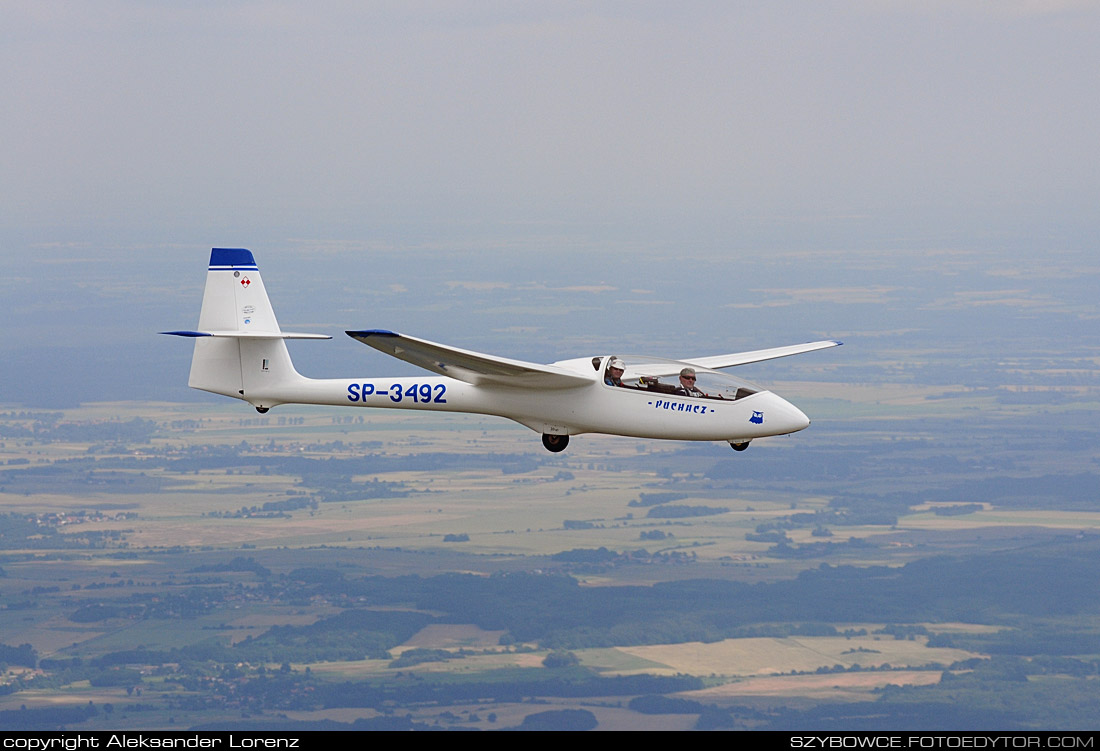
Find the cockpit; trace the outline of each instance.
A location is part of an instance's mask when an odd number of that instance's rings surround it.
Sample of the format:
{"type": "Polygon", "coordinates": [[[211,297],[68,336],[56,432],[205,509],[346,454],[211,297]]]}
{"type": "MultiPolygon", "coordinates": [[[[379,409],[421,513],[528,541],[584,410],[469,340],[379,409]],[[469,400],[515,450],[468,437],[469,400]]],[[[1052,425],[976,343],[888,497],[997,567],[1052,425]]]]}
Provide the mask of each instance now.
{"type": "Polygon", "coordinates": [[[599,369],[602,365],[604,384],[610,388],[620,388],[694,398],[732,401],[746,397],[765,389],[740,378],[718,371],[697,367],[685,362],[644,356],[613,356],[595,360],[594,365],[599,369]]]}

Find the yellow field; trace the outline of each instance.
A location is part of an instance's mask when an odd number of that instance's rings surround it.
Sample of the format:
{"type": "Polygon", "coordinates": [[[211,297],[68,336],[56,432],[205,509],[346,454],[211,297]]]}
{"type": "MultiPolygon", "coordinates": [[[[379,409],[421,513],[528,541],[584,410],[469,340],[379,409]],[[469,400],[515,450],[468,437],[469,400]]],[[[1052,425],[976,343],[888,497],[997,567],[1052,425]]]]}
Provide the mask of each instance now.
{"type": "Polygon", "coordinates": [[[878,667],[888,664],[894,667],[923,666],[932,663],[948,664],[975,656],[963,650],[926,647],[926,640],[896,640],[889,636],[867,636],[855,637],[806,637],[729,639],[713,643],[694,642],[681,644],[622,647],[620,651],[663,666],[666,674],[686,673],[691,675],[733,677],[738,678],[773,675],[793,671],[813,671],[819,668],[841,665],[847,668],[857,664],[865,668],[878,667]]]}
{"type": "Polygon", "coordinates": [[[703,702],[750,697],[799,697],[835,701],[870,700],[874,698],[872,691],[888,685],[930,685],[941,681],[942,670],[898,670],[886,672],[869,672],[816,675],[758,676],[697,691],[685,692],[680,695],[703,702]]]}

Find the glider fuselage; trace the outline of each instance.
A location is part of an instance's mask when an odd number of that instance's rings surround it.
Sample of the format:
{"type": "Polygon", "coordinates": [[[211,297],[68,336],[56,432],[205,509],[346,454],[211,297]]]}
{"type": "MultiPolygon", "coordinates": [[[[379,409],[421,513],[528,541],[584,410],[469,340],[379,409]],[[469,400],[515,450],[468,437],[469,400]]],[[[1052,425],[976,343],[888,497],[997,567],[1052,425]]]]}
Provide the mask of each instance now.
{"type": "Polygon", "coordinates": [[[491,384],[475,385],[447,377],[426,377],[303,379],[294,383],[282,383],[269,391],[261,386],[250,389],[242,398],[264,409],[283,403],[293,403],[500,415],[544,434],[573,435],[584,433],[604,433],[643,438],[716,441],[738,441],[799,431],[810,423],[801,411],[774,393],[762,390],[737,400],[698,398],[631,388],[613,388],[594,376],[588,385],[542,391],[491,384]]]}

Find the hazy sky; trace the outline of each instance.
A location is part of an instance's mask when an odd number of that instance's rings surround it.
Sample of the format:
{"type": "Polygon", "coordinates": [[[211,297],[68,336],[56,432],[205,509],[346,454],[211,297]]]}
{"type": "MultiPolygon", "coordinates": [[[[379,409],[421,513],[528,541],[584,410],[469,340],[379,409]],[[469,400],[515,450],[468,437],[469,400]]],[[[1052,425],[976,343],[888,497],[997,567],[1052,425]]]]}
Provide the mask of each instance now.
{"type": "MultiPolygon", "coordinates": [[[[508,356],[549,359],[624,348],[675,357],[829,337],[850,339],[840,363],[885,363],[916,349],[977,370],[938,378],[976,379],[1017,354],[1043,350],[1078,358],[1094,354],[1100,219],[1100,2],[1021,0],[746,2],[198,2],[0,0],[0,294],[8,324],[0,335],[0,402],[184,395],[189,347],[152,332],[194,326],[210,246],[242,246],[257,252],[284,325],[339,334],[345,327],[383,327],[508,356]],[[119,372],[129,358],[143,367],[119,372]]],[[[309,358],[347,357],[349,366],[306,368],[312,376],[376,364],[355,344],[310,345],[309,358]]]]}
{"type": "Polygon", "coordinates": [[[787,234],[836,244],[870,237],[899,242],[967,238],[994,242],[1026,233],[1057,233],[1075,242],[1100,230],[1100,44],[1100,3],[1032,0],[745,2],[194,2],[0,1],[0,230],[33,243],[115,233],[144,241],[255,245],[254,238],[383,236],[395,228],[440,228],[450,236],[571,235],[729,244],[787,234]]]}

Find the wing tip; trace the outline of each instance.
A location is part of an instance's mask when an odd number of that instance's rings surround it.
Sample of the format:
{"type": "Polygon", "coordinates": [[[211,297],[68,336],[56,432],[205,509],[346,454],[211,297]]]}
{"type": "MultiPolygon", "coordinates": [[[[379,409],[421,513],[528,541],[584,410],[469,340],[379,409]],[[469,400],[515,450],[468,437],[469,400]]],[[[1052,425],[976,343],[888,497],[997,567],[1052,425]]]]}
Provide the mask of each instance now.
{"type": "Polygon", "coordinates": [[[371,337],[384,337],[395,338],[401,335],[391,331],[379,329],[371,330],[346,330],[345,333],[351,337],[360,340],[371,337]]]}

